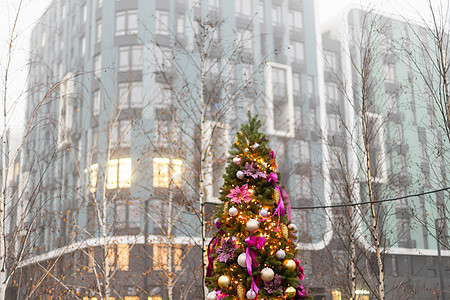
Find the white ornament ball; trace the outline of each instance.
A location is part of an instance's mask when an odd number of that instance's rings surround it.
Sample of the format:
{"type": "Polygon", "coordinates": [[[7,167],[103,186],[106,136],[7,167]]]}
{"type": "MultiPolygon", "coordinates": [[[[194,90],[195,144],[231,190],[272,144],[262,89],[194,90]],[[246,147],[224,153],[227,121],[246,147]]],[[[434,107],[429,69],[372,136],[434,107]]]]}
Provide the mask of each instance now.
{"type": "Polygon", "coordinates": [[[266,217],[268,216],[268,212],[267,210],[263,208],[263,210],[262,208],[259,212],[260,216],[265,218],[266,217]]]}
{"type": "Polygon", "coordinates": [[[208,294],[206,298],[208,300],[216,300],[217,296],[216,297],[216,293],[217,292],[213,291],[209,293],[208,294]]]}
{"type": "Polygon", "coordinates": [[[236,242],[237,240],[238,242],[238,237],[234,236],[231,236],[231,239],[236,242]]]}
{"type": "Polygon", "coordinates": [[[242,157],[237,156],[233,158],[233,162],[237,165],[240,165],[242,161],[241,158],[242,157]]]}
{"type": "Polygon", "coordinates": [[[247,230],[251,232],[255,231],[259,229],[259,223],[258,221],[254,219],[250,219],[246,224],[246,226],[247,230]]]}
{"type": "Polygon", "coordinates": [[[235,208],[234,206],[230,208],[229,211],[228,211],[231,216],[233,216],[237,215],[238,211],[236,207],[235,208]]]}
{"type": "Polygon", "coordinates": [[[276,253],[276,257],[279,259],[284,259],[286,255],[285,251],[280,249],[280,251],[279,249],[276,253]]]}
{"type": "Polygon", "coordinates": [[[274,277],[274,272],[271,268],[265,267],[261,272],[261,279],[264,281],[272,281],[274,277]]]}
{"type": "Polygon", "coordinates": [[[243,253],[239,255],[237,261],[239,266],[244,267],[245,269],[246,265],[246,255],[247,254],[243,253]]]}
{"type": "Polygon", "coordinates": [[[256,143],[252,145],[252,148],[255,149],[260,145],[257,143],[256,143]]]}
{"type": "Polygon", "coordinates": [[[245,175],[244,174],[242,171],[237,171],[236,176],[238,179],[243,179],[245,175]]]}
{"type": "Polygon", "coordinates": [[[247,290],[246,297],[249,299],[254,299],[256,298],[256,294],[253,290],[249,290],[248,292],[247,290]]]}
{"type": "Polygon", "coordinates": [[[293,231],[296,231],[297,230],[297,226],[294,224],[292,223],[288,225],[288,228],[293,231]]]}

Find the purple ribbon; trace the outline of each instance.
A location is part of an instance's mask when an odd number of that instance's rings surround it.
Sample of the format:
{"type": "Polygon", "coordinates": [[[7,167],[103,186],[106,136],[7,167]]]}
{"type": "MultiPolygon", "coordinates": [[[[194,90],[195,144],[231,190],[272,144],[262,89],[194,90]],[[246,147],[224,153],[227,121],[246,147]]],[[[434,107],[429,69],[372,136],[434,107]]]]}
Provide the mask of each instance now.
{"type": "Polygon", "coordinates": [[[224,293],[220,290],[216,291],[216,296],[218,300],[222,299],[223,298],[228,297],[229,295],[224,293]]]}
{"type": "Polygon", "coordinates": [[[278,230],[281,217],[287,214],[290,223],[292,221],[291,208],[291,206],[289,198],[286,192],[282,187],[277,184],[278,180],[278,177],[276,173],[273,172],[269,175],[268,182],[273,182],[275,186],[275,188],[279,193],[280,197],[279,199],[277,208],[273,215],[267,218],[260,221],[260,222],[272,217],[277,213],[279,212],[279,222],[277,226],[277,232],[278,230]],[[284,201],[286,201],[286,209],[284,206],[284,201]]]}
{"type": "Polygon", "coordinates": [[[248,246],[247,245],[246,252],[246,263],[248,274],[252,277],[252,281],[251,288],[257,295],[259,290],[256,284],[252,275],[252,261],[256,266],[256,255],[255,251],[251,250],[250,251],[250,246],[254,246],[258,249],[262,249],[265,243],[265,237],[260,237],[250,236],[245,239],[245,241],[248,246]]]}
{"type": "Polygon", "coordinates": [[[217,245],[218,237],[217,239],[217,236],[212,239],[211,240],[208,245],[207,252],[208,264],[207,268],[206,277],[210,277],[212,275],[213,267],[213,260],[210,255],[211,255],[212,252],[211,247],[211,243],[213,248],[217,245]]]}

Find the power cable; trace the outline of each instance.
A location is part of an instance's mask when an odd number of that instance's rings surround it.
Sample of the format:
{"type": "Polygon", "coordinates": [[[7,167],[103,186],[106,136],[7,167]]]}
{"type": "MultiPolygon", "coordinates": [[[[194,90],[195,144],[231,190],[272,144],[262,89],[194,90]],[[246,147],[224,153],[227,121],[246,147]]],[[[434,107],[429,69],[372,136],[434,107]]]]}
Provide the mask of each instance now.
{"type": "Polygon", "coordinates": [[[414,197],[431,194],[436,193],[443,191],[450,190],[450,187],[440,189],[414,194],[408,195],[400,197],[386,199],[380,200],[361,202],[345,204],[341,204],[322,206],[307,206],[295,207],[291,207],[291,209],[296,210],[317,209],[337,208],[342,207],[347,207],[363,205],[370,204],[374,204],[393,201],[414,197]]]}

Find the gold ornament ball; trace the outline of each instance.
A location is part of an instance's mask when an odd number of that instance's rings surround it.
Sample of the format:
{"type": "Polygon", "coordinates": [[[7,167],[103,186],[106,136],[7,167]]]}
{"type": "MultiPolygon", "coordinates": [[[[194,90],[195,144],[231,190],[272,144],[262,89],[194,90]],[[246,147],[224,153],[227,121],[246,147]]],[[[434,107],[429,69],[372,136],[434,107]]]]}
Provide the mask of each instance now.
{"type": "Polygon", "coordinates": [[[230,277],[226,275],[221,275],[218,280],[218,283],[221,288],[226,288],[230,285],[231,281],[230,277]]]}
{"type": "Polygon", "coordinates": [[[296,289],[293,287],[291,286],[287,288],[286,287],[285,294],[287,297],[288,298],[293,298],[296,294],[296,289]]]}
{"type": "Polygon", "coordinates": [[[296,264],[293,260],[289,259],[286,259],[283,263],[282,265],[290,271],[291,271],[295,270],[296,266],[296,264]]]}

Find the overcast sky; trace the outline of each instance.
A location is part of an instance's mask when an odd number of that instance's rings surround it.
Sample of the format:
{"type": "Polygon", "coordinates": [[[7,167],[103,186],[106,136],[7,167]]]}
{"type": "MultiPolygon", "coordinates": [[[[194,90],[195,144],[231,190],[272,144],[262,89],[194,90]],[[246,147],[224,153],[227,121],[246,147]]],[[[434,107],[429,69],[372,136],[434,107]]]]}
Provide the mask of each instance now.
{"type": "MultiPolygon", "coordinates": [[[[10,74],[8,80],[9,93],[8,101],[11,102],[18,100],[22,105],[17,106],[15,116],[10,123],[15,124],[19,119],[17,116],[23,109],[23,104],[25,100],[26,78],[27,71],[26,62],[27,58],[28,42],[31,30],[50,2],[50,0],[22,0],[22,5],[16,29],[15,40],[13,51],[10,74]]],[[[403,16],[415,19],[418,11],[423,13],[427,11],[426,0],[388,0],[386,1],[378,0],[317,0],[316,1],[320,23],[323,23],[331,17],[341,12],[352,4],[358,7],[371,7],[385,11],[385,12],[399,15],[401,11],[403,16]]],[[[0,81],[1,85],[0,90],[3,101],[4,77],[4,69],[7,63],[8,43],[14,20],[20,1],[21,0],[0,0],[0,52],[1,58],[0,81]]],[[[448,4],[448,0],[432,0],[437,4],[441,1],[448,4]]]]}

